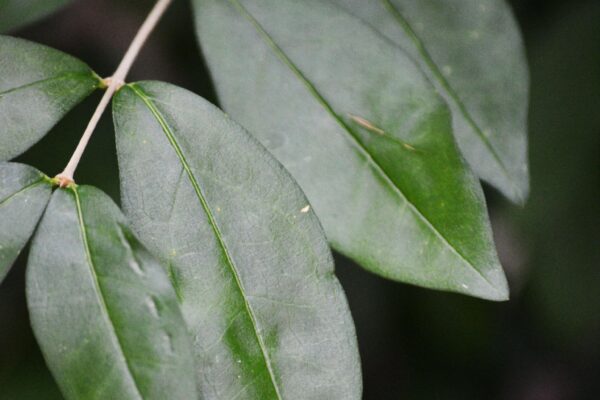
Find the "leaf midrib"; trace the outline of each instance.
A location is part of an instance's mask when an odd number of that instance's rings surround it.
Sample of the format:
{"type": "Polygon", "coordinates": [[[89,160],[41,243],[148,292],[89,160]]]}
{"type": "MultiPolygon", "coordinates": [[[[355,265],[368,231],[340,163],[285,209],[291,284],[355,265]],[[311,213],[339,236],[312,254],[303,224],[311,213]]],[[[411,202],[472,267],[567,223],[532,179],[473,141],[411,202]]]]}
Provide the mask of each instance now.
{"type": "Polygon", "coordinates": [[[100,284],[89,246],[89,242],[79,195],[77,188],[70,189],[74,195],[75,199],[78,220],[85,252],[86,260],[89,266],[96,294],[101,308],[108,324],[109,328],[114,336],[118,350],[126,369],[133,384],[134,389],[140,400],[144,400],[134,374],[133,373],[128,359],[125,355],[121,341],[113,322],[108,306],[104,298],[105,295],[100,284]]]}
{"type": "Polygon", "coordinates": [[[29,184],[24,187],[13,193],[12,193],[0,201],[0,206],[4,206],[3,205],[8,202],[15,197],[24,192],[45,182],[45,181],[44,177],[40,177],[39,179],[29,184]]]}
{"type": "Polygon", "coordinates": [[[91,71],[78,71],[76,72],[68,72],[61,74],[42,79],[37,80],[32,82],[29,82],[19,86],[4,90],[5,91],[0,92],[0,98],[5,95],[16,91],[21,90],[37,85],[58,80],[72,78],[80,77],[82,78],[86,77],[95,78],[98,80],[97,76],[91,71]]]}
{"type": "Polygon", "coordinates": [[[235,263],[233,259],[212,211],[198,182],[188,162],[171,129],[162,114],[153,103],[148,95],[140,87],[135,84],[128,85],[134,92],[145,104],[156,119],[166,137],[176,153],[189,178],[191,184],[209,220],[209,222],[224,254],[228,265],[244,303],[246,311],[250,320],[275,392],[279,400],[283,400],[278,385],[277,386],[275,375],[269,354],[263,339],[259,332],[258,322],[255,315],[251,304],[249,303],[245,289],[235,263]]]}
{"type": "Polygon", "coordinates": [[[448,240],[429,220],[404,194],[394,183],[382,166],[378,163],[363,145],[356,137],[352,130],[337,114],[332,107],[320,93],[315,86],[302,72],[285,53],[263,27],[245,8],[238,0],[228,0],[239,13],[248,20],[262,38],[275,54],[293,73],[305,86],[317,101],[343,129],[348,135],[355,147],[374,167],[374,168],[391,187],[394,192],[405,201],[409,208],[447,247],[472,269],[495,291],[497,291],[496,287],[457,249],[448,240]]]}
{"type": "Polygon", "coordinates": [[[475,132],[484,145],[498,164],[502,172],[511,184],[514,193],[521,192],[515,184],[512,176],[509,172],[505,164],[492,143],[479,126],[454,88],[442,73],[440,68],[435,61],[428,50],[423,41],[397,7],[389,0],[380,0],[383,4],[390,12],[396,22],[407,35],[413,43],[422,58],[431,71],[433,75],[455,103],[467,122],[475,132]]]}

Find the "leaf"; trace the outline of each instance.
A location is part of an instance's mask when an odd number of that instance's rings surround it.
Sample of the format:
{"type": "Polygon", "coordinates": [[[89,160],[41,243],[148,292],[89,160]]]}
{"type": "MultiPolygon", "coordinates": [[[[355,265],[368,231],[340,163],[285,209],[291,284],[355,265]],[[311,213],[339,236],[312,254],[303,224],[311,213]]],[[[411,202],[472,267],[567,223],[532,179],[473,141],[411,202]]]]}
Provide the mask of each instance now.
{"type": "Polygon", "coordinates": [[[500,190],[509,198],[518,203],[524,203],[529,191],[529,177],[527,157],[528,68],[522,39],[509,7],[504,0],[472,0],[460,1],[434,0],[423,1],[405,0],[329,0],[348,9],[404,49],[415,59],[449,104],[452,111],[454,132],[462,152],[477,174],[500,190]]]}
{"type": "Polygon", "coordinates": [[[113,105],[121,179],[122,203],[140,237],[167,265],[180,295],[184,316],[194,335],[196,359],[202,399],[359,399],[361,395],[360,367],[353,324],[343,292],[334,274],[331,255],[319,223],[299,188],[273,157],[246,132],[217,109],[196,95],[171,85],[154,81],[126,85],[116,96],[113,105]]]}
{"type": "Polygon", "coordinates": [[[70,0],[0,0],[0,32],[6,32],[30,23],[51,13],[70,2],[70,0]]]}
{"type": "Polygon", "coordinates": [[[27,299],[33,329],[49,367],[67,399],[197,399],[190,343],[174,291],[167,276],[160,265],[142,246],[130,231],[120,211],[105,194],[92,187],[81,186],[76,188],[55,190],[33,241],[28,262],[27,279],[27,299]]]}
{"type": "Polygon", "coordinates": [[[1,162],[0,167],[0,284],[5,277],[13,263],[31,236],[50,198],[51,186],[46,176],[36,169],[22,164],[1,162]]]}
{"type": "Polygon", "coordinates": [[[407,55],[359,20],[326,1],[263,0],[239,1],[194,0],[198,32],[224,108],[262,141],[298,180],[314,207],[334,248],[382,276],[427,287],[459,292],[496,300],[507,299],[507,285],[494,248],[481,187],[462,160],[453,140],[449,113],[443,101],[407,55]]]}
{"type": "Polygon", "coordinates": [[[21,154],[43,137],[65,114],[100,85],[100,79],[87,65],[75,58],[51,48],[20,39],[0,35],[0,128],[0,161],[11,159],[21,154]]]}

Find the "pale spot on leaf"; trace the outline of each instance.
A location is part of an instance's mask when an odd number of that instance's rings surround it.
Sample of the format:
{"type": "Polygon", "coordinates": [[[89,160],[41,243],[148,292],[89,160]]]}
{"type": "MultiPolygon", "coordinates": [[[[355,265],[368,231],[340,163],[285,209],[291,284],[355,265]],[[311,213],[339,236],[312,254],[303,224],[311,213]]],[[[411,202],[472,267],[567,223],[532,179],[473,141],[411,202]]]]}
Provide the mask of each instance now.
{"type": "Polygon", "coordinates": [[[373,123],[366,119],[356,115],[350,114],[347,115],[355,122],[362,127],[378,134],[382,135],[386,134],[384,130],[374,125],[373,123]]]}

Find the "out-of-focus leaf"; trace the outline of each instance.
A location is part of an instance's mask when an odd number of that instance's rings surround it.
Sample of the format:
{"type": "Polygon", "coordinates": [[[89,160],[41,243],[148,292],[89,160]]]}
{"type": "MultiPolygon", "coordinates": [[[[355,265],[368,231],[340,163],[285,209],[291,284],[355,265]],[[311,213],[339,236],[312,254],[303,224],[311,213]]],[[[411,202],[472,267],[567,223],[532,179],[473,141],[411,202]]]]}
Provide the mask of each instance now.
{"type": "Polygon", "coordinates": [[[49,14],[72,1],[70,0],[0,0],[0,32],[6,32],[27,24],[32,22],[49,14]]]}
{"type": "Polygon", "coordinates": [[[31,236],[49,200],[52,186],[46,176],[34,168],[22,164],[1,162],[0,167],[0,284],[4,278],[15,260],[31,236]]]}
{"type": "Polygon", "coordinates": [[[353,323],[343,292],[334,274],[330,250],[317,220],[300,189],[276,160],[245,131],[216,108],[192,93],[165,83],[144,82],[124,86],[114,100],[114,112],[124,208],[141,238],[167,264],[180,297],[185,318],[194,336],[196,358],[203,399],[359,399],[361,395],[360,366],[353,323]]]}
{"type": "Polygon", "coordinates": [[[67,399],[197,399],[191,345],[175,294],[167,275],[157,261],[146,251],[129,230],[120,211],[107,196],[94,187],[83,187],[55,190],[32,243],[27,272],[27,299],[33,329],[49,367],[67,399]]]}
{"type": "Polygon", "coordinates": [[[507,299],[507,285],[495,251],[480,185],[460,156],[452,135],[450,114],[445,104],[411,59],[398,47],[359,20],[327,1],[257,0],[194,0],[198,33],[224,108],[260,139],[292,173],[311,200],[333,246],[370,270],[386,277],[428,287],[459,292],[494,300],[507,299]]]}
{"type": "Polygon", "coordinates": [[[73,107],[100,85],[100,79],[86,64],[75,58],[51,48],[24,40],[0,35],[0,161],[11,159],[22,153],[38,141],[73,107]]]}
{"type": "Polygon", "coordinates": [[[518,27],[509,7],[504,0],[332,0],[328,0],[343,6],[404,49],[415,59],[449,104],[453,114],[453,129],[459,145],[467,160],[479,176],[499,189],[510,199],[519,203],[525,202],[529,189],[529,181],[527,159],[527,126],[528,80],[527,63],[518,27]]]}

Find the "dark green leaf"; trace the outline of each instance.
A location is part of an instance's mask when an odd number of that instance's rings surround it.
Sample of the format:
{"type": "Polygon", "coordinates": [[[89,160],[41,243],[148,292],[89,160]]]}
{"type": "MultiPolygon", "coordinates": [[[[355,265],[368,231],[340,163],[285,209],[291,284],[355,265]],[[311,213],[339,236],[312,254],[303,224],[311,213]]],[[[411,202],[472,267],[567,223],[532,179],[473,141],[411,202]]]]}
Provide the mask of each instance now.
{"type": "Polygon", "coordinates": [[[361,395],[360,367],[353,324],[342,289],[334,275],[331,255],[319,223],[298,186],[276,160],[246,132],[216,108],[194,94],[167,84],[146,82],[123,87],[113,102],[124,207],[145,243],[164,260],[179,291],[185,317],[195,337],[195,351],[203,399],[359,399],[361,395]]]}
{"type": "Polygon", "coordinates": [[[454,132],[463,153],[477,174],[498,188],[511,200],[521,203],[526,199],[529,189],[527,154],[527,132],[528,76],[526,58],[518,27],[505,0],[465,0],[461,1],[433,0],[423,1],[405,0],[330,0],[345,7],[406,50],[419,64],[446,99],[452,110],[454,132]]]}
{"type": "Polygon", "coordinates": [[[59,51],[32,42],[0,35],[0,161],[11,159],[25,151],[40,139],[72,108],[99,86],[100,81],[96,74],[84,63],[59,51]]]}
{"type": "Polygon", "coordinates": [[[27,24],[45,16],[70,2],[72,0],[0,0],[0,32],[5,32],[27,24]]]}
{"type": "Polygon", "coordinates": [[[27,298],[33,329],[49,367],[67,399],[177,399],[188,400],[197,398],[191,347],[175,293],[166,274],[160,265],[140,244],[127,227],[120,211],[105,194],[91,186],[55,190],[32,243],[27,272],[27,298]]]}
{"type": "Polygon", "coordinates": [[[226,109],[265,144],[294,175],[311,200],[333,246],[374,272],[387,277],[428,287],[454,291],[497,300],[507,298],[507,285],[495,251],[480,185],[462,160],[453,140],[450,116],[445,104],[409,57],[388,40],[338,7],[324,1],[260,0],[239,1],[195,0],[198,31],[222,103],[226,109]]]}
{"type": "Polygon", "coordinates": [[[6,275],[12,264],[31,236],[47,204],[51,191],[51,185],[46,177],[36,169],[22,164],[2,162],[0,166],[0,284],[6,275]]]}

